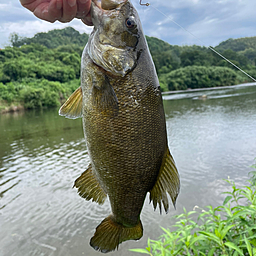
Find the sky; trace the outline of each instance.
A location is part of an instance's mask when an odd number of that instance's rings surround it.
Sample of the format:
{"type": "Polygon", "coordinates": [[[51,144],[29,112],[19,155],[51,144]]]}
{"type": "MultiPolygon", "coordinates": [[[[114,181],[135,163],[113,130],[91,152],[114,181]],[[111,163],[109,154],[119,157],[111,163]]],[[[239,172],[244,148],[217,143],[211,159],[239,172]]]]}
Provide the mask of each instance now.
{"type": "MultiPolygon", "coordinates": [[[[131,0],[138,11],[141,19],[145,35],[157,37],[174,45],[189,45],[216,46],[221,42],[231,38],[235,38],[256,36],[256,17],[255,13],[256,7],[256,0],[147,0],[143,0],[144,3],[149,2],[151,6],[139,6],[139,0],[131,0]]],[[[92,28],[83,24],[80,20],[76,19],[69,23],[61,23],[59,22],[51,23],[38,19],[29,11],[20,5],[19,0],[0,0],[0,47],[2,48],[9,45],[9,37],[11,33],[17,33],[19,36],[32,37],[39,32],[46,32],[50,30],[62,28],[70,26],[82,33],[90,33],[92,28]]]]}

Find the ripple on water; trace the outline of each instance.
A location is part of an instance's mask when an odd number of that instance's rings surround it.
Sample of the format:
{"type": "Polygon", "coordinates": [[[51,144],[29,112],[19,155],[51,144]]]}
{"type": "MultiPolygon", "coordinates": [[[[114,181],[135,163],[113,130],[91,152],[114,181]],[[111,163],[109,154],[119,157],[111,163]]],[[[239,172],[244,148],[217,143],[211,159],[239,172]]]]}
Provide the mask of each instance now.
{"type": "MultiPolygon", "coordinates": [[[[109,214],[110,210],[108,202],[102,206],[98,206],[96,203],[88,202],[78,196],[75,189],[72,189],[74,180],[85,170],[89,162],[88,155],[85,146],[84,140],[79,140],[74,142],[57,144],[53,148],[41,146],[33,150],[33,154],[27,154],[22,150],[17,148],[17,143],[11,144],[14,148],[11,155],[3,159],[1,171],[2,176],[0,189],[2,217],[4,217],[7,235],[20,234],[14,236],[20,242],[16,245],[26,244],[29,248],[39,244],[46,248],[47,243],[42,242],[42,237],[51,237],[55,240],[60,240],[79,235],[84,235],[84,231],[87,230],[86,239],[88,240],[96,226],[109,214]],[[11,227],[6,223],[12,223],[11,227]],[[87,231],[91,229],[91,234],[87,231]]],[[[33,249],[33,254],[39,255],[37,251],[33,249]]],[[[11,241],[8,241],[5,248],[9,246],[11,241]]]]}

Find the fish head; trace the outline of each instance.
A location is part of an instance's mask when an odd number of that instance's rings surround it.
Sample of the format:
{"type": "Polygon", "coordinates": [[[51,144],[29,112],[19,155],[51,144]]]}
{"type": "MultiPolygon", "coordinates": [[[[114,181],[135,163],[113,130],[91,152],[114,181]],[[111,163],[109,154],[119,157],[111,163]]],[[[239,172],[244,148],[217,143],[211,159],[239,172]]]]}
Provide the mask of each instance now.
{"type": "Polygon", "coordinates": [[[91,11],[92,21],[94,25],[94,28],[88,42],[88,52],[93,62],[114,75],[120,76],[124,76],[136,66],[141,51],[140,42],[140,38],[144,38],[140,20],[136,10],[132,5],[129,0],[103,0],[99,1],[96,0],[92,1],[91,11]]]}

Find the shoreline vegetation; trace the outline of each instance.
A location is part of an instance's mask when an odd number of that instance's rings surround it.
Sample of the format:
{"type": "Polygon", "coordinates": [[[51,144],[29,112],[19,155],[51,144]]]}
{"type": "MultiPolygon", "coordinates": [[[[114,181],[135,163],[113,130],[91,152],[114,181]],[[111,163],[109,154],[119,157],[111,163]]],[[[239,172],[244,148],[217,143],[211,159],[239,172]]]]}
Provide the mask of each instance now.
{"type": "MultiPolygon", "coordinates": [[[[255,81],[253,84],[253,82],[251,83],[247,83],[235,85],[225,86],[219,87],[203,88],[191,89],[172,91],[168,91],[162,92],[162,95],[175,94],[183,93],[188,92],[201,92],[211,90],[215,90],[226,89],[239,86],[252,86],[256,85],[255,81]]],[[[2,103],[0,100],[0,114],[5,114],[9,113],[20,112],[30,109],[35,109],[33,108],[27,108],[19,102],[14,102],[10,105],[7,103],[2,101],[2,103]]],[[[62,100],[58,105],[52,107],[57,107],[64,103],[65,101],[66,100],[62,100]]],[[[205,95],[203,93],[201,97],[202,99],[206,99],[205,95]]]]}
{"type": "Polygon", "coordinates": [[[252,165],[255,170],[249,173],[249,186],[238,187],[233,180],[232,182],[229,178],[225,181],[230,185],[231,189],[222,193],[226,195],[223,204],[214,208],[210,205],[203,208],[195,206],[193,210],[188,212],[184,207],[184,213],[173,217],[175,223],[168,228],[162,228],[164,234],[157,240],[148,239],[148,246],[144,249],[130,249],[130,251],[153,256],[167,255],[165,256],[186,255],[194,256],[205,255],[211,256],[220,255],[227,256],[232,255],[236,256],[241,255],[251,256],[256,255],[256,228],[255,224],[256,218],[256,165],[252,165]]]}
{"type": "MultiPolygon", "coordinates": [[[[38,33],[34,37],[30,38],[21,37],[15,33],[10,35],[10,45],[0,50],[0,113],[13,112],[29,109],[59,107],[70,95],[70,94],[80,86],[80,63],[82,51],[88,40],[88,34],[82,34],[70,27],[53,30],[46,33],[38,33]]],[[[172,92],[228,86],[250,82],[250,79],[206,47],[196,46],[183,46],[171,45],[159,39],[152,37],[146,37],[153,60],[155,64],[162,92],[172,92]]],[[[256,37],[249,38],[229,39],[219,44],[215,49],[252,76],[256,78],[256,37]]]]}

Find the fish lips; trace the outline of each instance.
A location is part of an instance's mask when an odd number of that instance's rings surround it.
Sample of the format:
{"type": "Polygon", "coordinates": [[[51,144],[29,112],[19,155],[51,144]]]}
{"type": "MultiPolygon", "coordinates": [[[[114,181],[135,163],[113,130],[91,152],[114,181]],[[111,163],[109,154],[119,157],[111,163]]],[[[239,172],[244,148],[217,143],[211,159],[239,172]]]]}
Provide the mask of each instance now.
{"type": "Polygon", "coordinates": [[[99,24],[102,17],[107,15],[109,14],[110,16],[112,12],[116,10],[117,11],[121,6],[127,2],[129,1],[127,0],[114,0],[116,1],[110,0],[92,0],[91,5],[91,13],[92,21],[93,25],[97,27],[99,24]]]}
{"type": "Polygon", "coordinates": [[[99,8],[103,10],[112,10],[118,8],[118,6],[119,6],[124,3],[128,1],[129,0],[92,0],[93,3],[99,8]]]}
{"type": "MultiPolygon", "coordinates": [[[[137,62],[138,56],[138,50],[136,47],[138,40],[139,35],[135,35],[130,32],[124,31],[127,33],[124,33],[121,24],[120,32],[118,26],[122,23],[123,17],[122,10],[129,1],[130,0],[116,0],[115,2],[111,0],[103,0],[99,2],[98,0],[92,0],[91,7],[91,15],[94,28],[90,36],[88,43],[87,50],[90,57],[94,63],[101,67],[105,70],[115,75],[124,77],[129,71],[133,70],[137,62]],[[129,35],[136,38],[135,44],[131,46],[126,41],[129,35]],[[113,2],[115,5],[115,9],[113,6],[109,9],[113,2]],[[104,10],[102,6],[105,8],[104,10]],[[116,17],[117,19],[115,23],[116,17]]],[[[131,6],[127,6],[128,9],[131,6]]]]}

